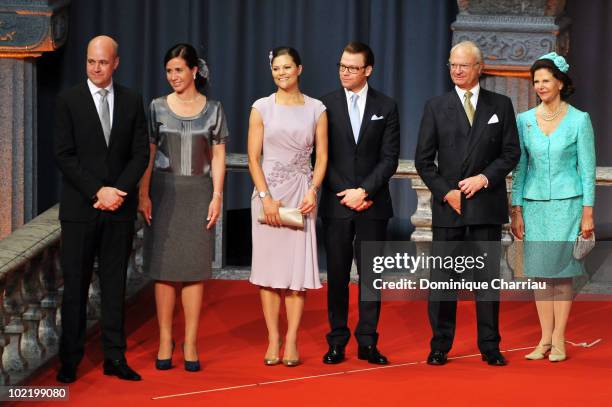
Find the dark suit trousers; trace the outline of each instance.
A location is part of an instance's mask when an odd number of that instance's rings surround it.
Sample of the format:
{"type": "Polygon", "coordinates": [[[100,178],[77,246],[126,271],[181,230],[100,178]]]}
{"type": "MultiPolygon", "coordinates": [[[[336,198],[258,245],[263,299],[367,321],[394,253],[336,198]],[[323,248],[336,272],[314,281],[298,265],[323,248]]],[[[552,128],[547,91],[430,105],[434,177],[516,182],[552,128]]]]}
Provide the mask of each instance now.
{"type": "MultiPolygon", "coordinates": [[[[454,242],[492,242],[486,247],[487,255],[484,269],[479,276],[474,273],[473,281],[489,281],[499,277],[500,255],[501,225],[474,225],[463,227],[433,227],[434,252],[436,247],[434,242],[454,242]]],[[[450,290],[442,294],[430,292],[428,308],[429,318],[433,333],[430,345],[432,350],[450,351],[454,339],[456,322],[457,296],[456,290],[450,290]]],[[[501,338],[499,332],[499,293],[495,290],[475,290],[477,324],[478,346],[481,352],[498,349],[501,338]]],[[[455,282],[462,278],[460,274],[445,273],[438,270],[432,270],[430,278],[431,281],[448,281],[451,277],[455,282]]],[[[465,250],[462,243],[461,250],[465,250]]],[[[449,245],[445,244],[445,251],[449,245]]]]}
{"type": "Polygon", "coordinates": [[[91,280],[94,258],[98,256],[98,273],[101,291],[101,326],[103,351],[106,359],[123,359],[126,347],[124,329],[124,300],[128,260],[131,252],[134,226],[134,222],[115,222],[102,214],[90,222],[61,222],[61,262],[64,284],[63,299],[61,311],[62,323],[62,334],[60,344],[60,359],[62,363],[77,366],[83,357],[86,332],[88,293],[91,280]]]}
{"type": "Polygon", "coordinates": [[[378,338],[377,327],[381,308],[380,298],[373,300],[371,294],[367,300],[362,301],[362,292],[361,285],[366,285],[373,280],[373,274],[371,270],[365,272],[372,275],[364,275],[361,266],[361,241],[385,241],[388,219],[369,220],[358,217],[354,219],[323,219],[325,243],[327,258],[328,290],[327,299],[330,331],[327,335],[328,344],[345,346],[350,338],[350,331],[347,324],[348,314],[350,272],[354,256],[360,278],[359,303],[359,320],[354,333],[359,345],[364,346],[376,345],[378,338]]]}

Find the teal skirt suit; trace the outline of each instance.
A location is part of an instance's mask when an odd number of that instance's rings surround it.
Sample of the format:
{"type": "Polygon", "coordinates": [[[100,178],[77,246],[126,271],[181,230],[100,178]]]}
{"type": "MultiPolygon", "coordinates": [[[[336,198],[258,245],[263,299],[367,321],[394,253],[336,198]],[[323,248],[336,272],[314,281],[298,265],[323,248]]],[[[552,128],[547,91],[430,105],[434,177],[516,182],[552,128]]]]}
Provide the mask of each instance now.
{"type": "Polygon", "coordinates": [[[535,108],[517,115],[517,124],[520,138],[521,156],[519,163],[513,172],[512,205],[522,206],[522,214],[525,227],[524,271],[526,276],[548,278],[565,278],[578,276],[583,273],[582,263],[574,259],[572,253],[574,241],[580,232],[583,206],[593,206],[595,197],[595,158],[594,135],[589,115],[569,105],[566,114],[557,127],[550,135],[545,135],[538,127],[535,108]]]}

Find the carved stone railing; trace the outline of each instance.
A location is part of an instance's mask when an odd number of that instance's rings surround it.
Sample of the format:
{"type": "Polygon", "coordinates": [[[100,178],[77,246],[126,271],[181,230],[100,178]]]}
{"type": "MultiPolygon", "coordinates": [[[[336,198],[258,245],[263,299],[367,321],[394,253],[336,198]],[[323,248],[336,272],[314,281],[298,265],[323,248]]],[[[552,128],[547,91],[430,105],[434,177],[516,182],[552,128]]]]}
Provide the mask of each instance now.
{"type": "MultiPolygon", "coordinates": [[[[60,226],[58,219],[58,205],[48,210],[0,241],[0,385],[15,384],[22,381],[53,356],[57,354],[61,329],[60,318],[61,295],[63,283],[59,260],[60,226]]],[[[140,290],[148,281],[142,272],[142,224],[139,220],[136,224],[136,234],[128,268],[127,291],[128,298],[140,290]]],[[[90,288],[88,310],[88,324],[90,328],[96,324],[100,315],[100,301],[99,284],[94,272],[94,280],[90,288]]]]}

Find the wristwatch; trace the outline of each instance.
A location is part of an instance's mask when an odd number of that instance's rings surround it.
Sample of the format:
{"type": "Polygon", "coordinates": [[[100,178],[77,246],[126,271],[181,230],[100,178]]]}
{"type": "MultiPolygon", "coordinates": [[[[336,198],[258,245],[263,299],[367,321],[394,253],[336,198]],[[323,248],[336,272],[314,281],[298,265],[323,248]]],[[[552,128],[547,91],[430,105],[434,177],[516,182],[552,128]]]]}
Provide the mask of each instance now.
{"type": "Polygon", "coordinates": [[[265,198],[266,196],[270,196],[270,195],[269,191],[260,191],[258,194],[261,199],[265,198]]]}

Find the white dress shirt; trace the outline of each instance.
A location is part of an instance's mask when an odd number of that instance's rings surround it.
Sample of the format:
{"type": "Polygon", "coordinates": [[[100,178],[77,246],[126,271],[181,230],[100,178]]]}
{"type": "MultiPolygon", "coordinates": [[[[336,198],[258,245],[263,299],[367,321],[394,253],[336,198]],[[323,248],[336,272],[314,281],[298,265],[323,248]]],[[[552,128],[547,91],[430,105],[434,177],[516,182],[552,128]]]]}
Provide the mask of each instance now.
{"type": "MultiPolygon", "coordinates": [[[[365,109],[366,100],[367,96],[368,86],[367,81],[365,85],[359,92],[356,93],[359,96],[357,103],[359,111],[360,119],[360,123],[363,122],[363,118],[365,109]]],[[[347,100],[347,105],[349,112],[351,109],[351,97],[355,92],[350,91],[345,88],[345,92],[347,100]]]]}
{"type": "MultiPolygon", "coordinates": [[[[100,104],[102,96],[97,92],[101,89],[91,82],[88,78],[87,84],[92,95],[96,108],[99,116],[100,112],[100,104]]],[[[108,90],[107,101],[109,106],[110,116],[110,125],[112,130],[113,120],[114,94],[113,85],[112,79],[111,82],[105,89],[108,90]]]]}
{"type": "MultiPolygon", "coordinates": [[[[480,89],[480,85],[478,84],[471,89],[470,90],[472,94],[472,95],[470,99],[471,103],[474,108],[474,112],[476,110],[479,93],[480,89]]],[[[462,89],[455,85],[455,89],[459,97],[462,104],[463,106],[466,90],[462,89]]]]}

